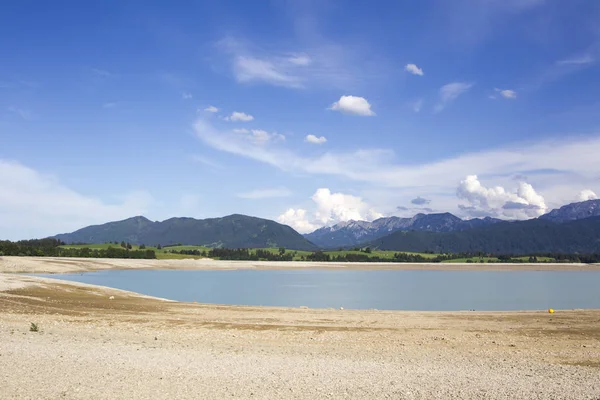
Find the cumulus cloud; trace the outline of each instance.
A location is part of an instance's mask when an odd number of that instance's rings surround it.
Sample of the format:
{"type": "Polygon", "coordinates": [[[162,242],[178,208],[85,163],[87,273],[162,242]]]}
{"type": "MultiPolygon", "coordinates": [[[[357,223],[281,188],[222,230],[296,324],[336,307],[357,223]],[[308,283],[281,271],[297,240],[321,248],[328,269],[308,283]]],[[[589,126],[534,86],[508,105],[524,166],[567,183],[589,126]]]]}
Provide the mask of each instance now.
{"type": "Polygon", "coordinates": [[[411,200],[411,203],[417,205],[425,205],[430,203],[432,201],[419,196],[416,198],[411,200]]]}
{"type": "Polygon", "coordinates": [[[594,200],[598,199],[598,197],[595,192],[589,189],[584,189],[586,190],[582,190],[578,195],[577,194],[576,201],[580,202],[590,200],[594,200]]]}
{"type": "Polygon", "coordinates": [[[218,111],[220,110],[216,107],[212,105],[209,105],[208,107],[204,109],[205,112],[214,113],[220,112],[218,111]]]}
{"type": "Polygon", "coordinates": [[[183,92],[182,95],[182,99],[189,100],[187,99],[192,99],[192,97],[193,97],[191,93],[187,92],[183,92]]]}
{"type": "Polygon", "coordinates": [[[327,140],[324,136],[317,137],[317,136],[310,134],[305,137],[305,142],[311,143],[314,144],[323,144],[328,141],[327,140]]]}
{"type": "MultiPolygon", "coordinates": [[[[513,90],[508,89],[504,89],[494,88],[495,92],[497,92],[503,97],[507,99],[516,99],[517,95],[517,93],[513,90]]],[[[490,98],[495,98],[495,96],[490,96],[490,98]]]]}
{"type": "Polygon", "coordinates": [[[240,129],[233,129],[232,132],[237,134],[257,145],[261,146],[269,142],[285,141],[285,136],[281,134],[275,133],[271,133],[264,130],[258,129],[248,129],[242,128],[240,129]]]}
{"type": "Polygon", "coordinates": [[[410,73],[414,75],[423,76],[424,74],[422,69],[418,67],[414,64],[407,64],[404,69],[405,71],[410,73]]]}
{"type": "Polygon", "coordinates": [[[352,96],[341,96],[339,100],[333,103],[329,109],[349,114],[364,116],[374,116],[375,114],[371,109],[371,105],[366,99],[362,97],[352,96]]]}
{"type": "Polygon", "coordinates": [[[231,130],[217,129],[208,120],[198,119],[194,126],[195,134],[202,143],[214,149],[250,159],[293,174],[321,175],[342,178],[349,181],[366,182],[373,190],[377,189],[382,195],[372,194],[369,198],[378,198],[378,208],[384,200],[387,204],[386,209],[394,209],[399,203],[397,187],[409,192],[403,201],[408,203],[419,194],[436,202],[436,210],[454,211],[459,201],[456,197],[446,195],[456,192],[456,183],[475,172],[480,176],[487,176],[491,186],[515,187],[519,184],[512,178],[528,176],[528,181],[538,190],[543,191],[546,202],[553,207],[563,206],[565,199],[571,199],[583,187],[594,187],[600,174],[597,157],[600,152],[600,134],[585,136],[566,135],[562,138],[544,140],[537,142],[518,142],[510,145],[478,151],[467,152],[445,158],[440,158],[417,164],[407,164],[389,148],[357,148],[346,151],[331,149],[317,155],[309,155],[290,146],[284,146],[284,141],[275,142],[260,146],[231,130]],[[555,163],[557,159],[561,160],[560,166],[555,163]]]}
{"type": "Polygon", "coordinates": [[[292,192],[288,189],[284,187],[279,187],[277,188],[258,189],[247,192],[242,193],[238,193],[236,196],[240,198],[247,199],[263,199],[268,198],[287,197],[291,196],[292,192]]]}
{"type": "Polygon", "coordinates": [[[13,240],[45,237],[78,229],[86,225],[103,223],[146,213],[154,201],[147,192],[132,192],[115,198],[113,203],[93,197],[80,194],[61,183],[56,177],[44,174],[16,162],[0,160],[0,239],[9,239],[13,240]]]}
{"type": "Polygon", "coordinates": [[[282,214],[277,218],[277,221],[282,224],[290,226],[300,233],[308,233],[313,231],[319,228],[319,226],[313,224],[308,221],[308,215],[306,209],[297,209],[289,208],[282,214]]]}
{"type": "Polygon", "coordinates": [[[440,99],[439,103],[435,106],[434,110],[438,112],[444,109],[449,103],[453,101],[461,95],[467,92],[474,85],[470,83],[460,82],[454,82],[445,85],[441,87],[439,91],[440,99]]]}
{"type": "Polygon", "coordinates": [[[234,111],[230,116],[225,117],[225,120],[229,121],[238,122],[248,122],[254,120],[254,116],[241,112],[234,111]]]}
{"type": "Polygon", "coordinates": [[[279,222],[285,221],[300,232],[304,233],[308,232],[305,227],[320,227],[328,225],[333,225],[339,222],[353,220],[372,220],[383,217],[383,214],[376,211],[359,197],[342,193],[333,193],[327,188],[320,188],[315,192],[311,198],[316,208],[310,216],[304,209],[295,210],[290,208],[283,214],[278,217],[279,222]],[[298,218],[301,213],[302,219],[298,218]],[[294,221],[289,217],[294,217],[294,221]]]}
{"type": "Polygon", "coordinates": [[[460,182],[456,192],[459,199],[465,200],[470,204],[466,207],[473,207],[472,209],[464,208],[462,209],[478,216],[483,214],[512,219],[522,219],[526,218],[537,217],[545,213],[547,209],[544,198],[536,192],[532,186],[525,182],[519,182],[515,191],[510,191],[501,186],[497,186],[488,188],[483,186],[476,175],[470,175],[460,182]]]}

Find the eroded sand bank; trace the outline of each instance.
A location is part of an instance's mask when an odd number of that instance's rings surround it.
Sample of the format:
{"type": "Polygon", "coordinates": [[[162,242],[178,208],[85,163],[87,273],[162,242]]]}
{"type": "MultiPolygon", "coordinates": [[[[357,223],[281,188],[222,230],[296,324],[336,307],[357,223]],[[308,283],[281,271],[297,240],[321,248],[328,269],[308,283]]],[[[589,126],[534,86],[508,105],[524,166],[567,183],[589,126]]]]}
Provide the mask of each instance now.
{"type": "Polygon", "coordinates": [[[600,310],[565,310],[550,314],[542,312],[402,312],[233,307],[170,302],[113,289],[12,274],[0,274],[0,398],[74,398],[81,399],[148,398],[366,398],[557,399],[598,399],[600,392],[600,310]],[[38,323],[40,332],[29,332],[30,322],[38,323]]]}

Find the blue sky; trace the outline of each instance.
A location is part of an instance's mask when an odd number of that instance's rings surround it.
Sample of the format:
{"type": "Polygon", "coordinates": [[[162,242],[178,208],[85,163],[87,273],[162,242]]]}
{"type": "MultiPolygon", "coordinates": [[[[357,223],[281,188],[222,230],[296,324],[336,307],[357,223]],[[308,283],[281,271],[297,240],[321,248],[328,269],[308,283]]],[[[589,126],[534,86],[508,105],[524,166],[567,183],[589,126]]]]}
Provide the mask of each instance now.
{"type": "Polygon", "coordinates": [[[174,216],[213,217],[241,213],[279,220],[303,232],[349,219],[370,219],[388,215],[411,216],[419,212],[450,212],[466,218],[488,215],[509,219],[530,218],[572,201],[595,198],[600,189],[600,4],[596,1],[503,0],[434,0],[361,2],[329,1],[184,2],[110,1],[9,2],[0,12],[0,162],[0,237],[12,239],[38,237],[141,214],[158,221],[174,216]]]}

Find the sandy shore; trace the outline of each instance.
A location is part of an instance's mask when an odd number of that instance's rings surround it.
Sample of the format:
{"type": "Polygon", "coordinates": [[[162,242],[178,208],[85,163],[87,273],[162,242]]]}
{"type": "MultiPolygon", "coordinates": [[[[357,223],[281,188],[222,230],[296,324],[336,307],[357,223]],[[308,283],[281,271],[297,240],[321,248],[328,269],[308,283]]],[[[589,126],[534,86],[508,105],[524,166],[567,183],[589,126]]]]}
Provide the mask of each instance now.
{"type": "MultiPolygon", "coordinates": [[[[483,313],[479,312],[401,312],[232,307],[171,302],[108,288],[19,275],[0,273],[0,398],[72,399],[275,398],[388,398],[411,399],[600,399],[600,310],[564,310],[551,314],[540,312],[483,313]],[[39,332],[29,332],[30,322],[38,323],[39,332]]],[[[45,264],[35,267],[31,258],[28,273],[50,267],[45,264]]],[[[8,271],[4,257],[2,271],[8,271]]],[[[91,260],[103,264],[107,260],[91,260]]]]}
{"type": "Polygon", "coordinates": [[[74,273],[113,269],[144,269],[187,270],[251,269],[339,269],[380,270],[452,270],[513,271],[524,270],[533,271],[572,270],[600,270],[600,264],[582,264],[550,263],[514,264],[436,263],[348,263],[326,262],[278,262],[256,261],[223,261],[208,259],[153,260],[101,259],[79,258],[29,257],[6,257],[0,257],[0,273],[74,273]]]}

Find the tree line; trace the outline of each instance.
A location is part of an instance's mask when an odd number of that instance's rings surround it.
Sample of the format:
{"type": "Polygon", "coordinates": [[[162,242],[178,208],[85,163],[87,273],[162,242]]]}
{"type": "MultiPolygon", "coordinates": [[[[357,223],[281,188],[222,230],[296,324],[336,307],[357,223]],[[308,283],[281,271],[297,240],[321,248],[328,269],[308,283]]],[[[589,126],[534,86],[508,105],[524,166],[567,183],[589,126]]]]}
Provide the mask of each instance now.
{"type": "MultiPolygon", "coordinates": [[[[541,253],[525,256],[521,255],[505,254],[494,255],[481,252],[467,252],[439,254],[434,257],[426,257],[420,254],[401,252],[394,253],[393,257],[385,258],[378,255],[369,248],[360,249],[360,253],[333,254],[322,251],[317,251],[298,257],[304,261],[335,262],[404,262],[411,263],[430,262],[434,263],[457,259],[467,259],[467,262],[479,262],[526,263],[549,262],[580,263],[600,263],[600,253],[588,254],[541,253]]],[[[115,247],[109,246],[105,249],[94,249],[86,247],[79,247],[75,248],[63,247],[65,243],[56,239],[46,239],[24,240],[15,242],[9,241],[0,241],[0,256],[39,256],[97,258],[156,259],[155,251],[147,248],[142,244],[135,251],[130,243],[122,242],[115,242],[115,247]]],[[[275,252],[265,249],[255,249],[239,248],[235,249],[221,248],[215,248],[207,250],[169,250],[165,249],[165,252],[226,260],[267,261],[291,261],[297,258],[298,253],[281,247],[275,252]]]]}
{"type": "Polygon", "coordinates": [[[65,243],[59,240],[47,238],[49,239],[24,240],[15,242],[7,241],[0,241],[0,255],[10,256],[67,257],[96,258],[112,258],[135,259],[155,259],[157,254],[152,250],[146,249],[132,250],[131,246],[109,247],[105,249],[92,249],[87,247],[77,248],[64,248],[65,243]]]}

